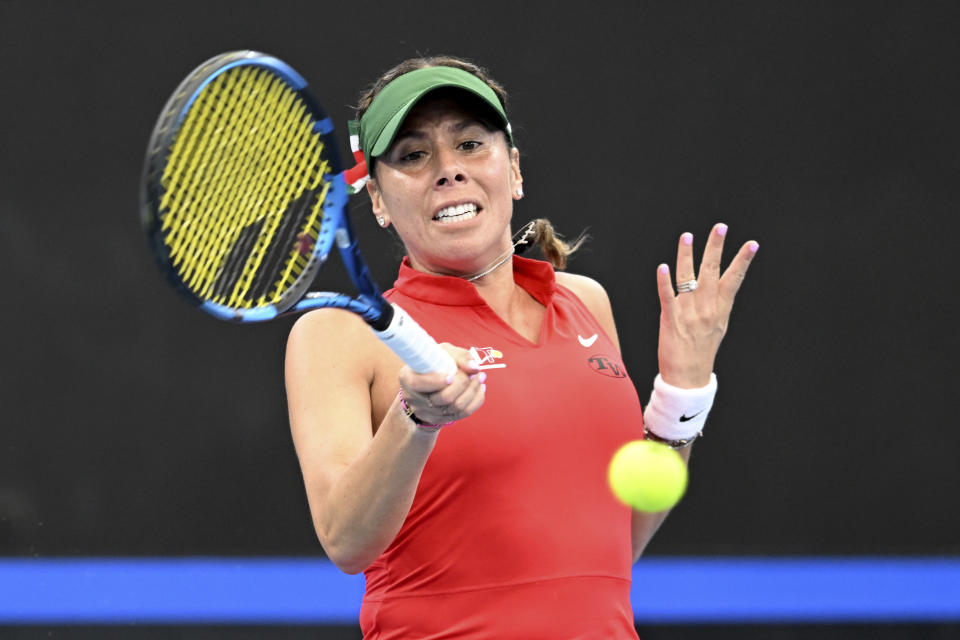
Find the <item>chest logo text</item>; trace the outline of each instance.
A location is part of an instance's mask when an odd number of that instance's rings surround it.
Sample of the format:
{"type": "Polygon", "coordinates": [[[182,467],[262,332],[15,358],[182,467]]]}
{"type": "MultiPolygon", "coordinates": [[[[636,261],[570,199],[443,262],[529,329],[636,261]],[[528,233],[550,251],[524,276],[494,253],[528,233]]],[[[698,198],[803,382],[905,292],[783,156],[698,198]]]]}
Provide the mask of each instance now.
{"type": "Polygon", "coordinates": [[[588,366],[596,372],[609,377],[618,378],[622,378],[626,377],[626,371],[624,365],[620,362],[603,355],[593,355],[587,359],[588,366]]]}

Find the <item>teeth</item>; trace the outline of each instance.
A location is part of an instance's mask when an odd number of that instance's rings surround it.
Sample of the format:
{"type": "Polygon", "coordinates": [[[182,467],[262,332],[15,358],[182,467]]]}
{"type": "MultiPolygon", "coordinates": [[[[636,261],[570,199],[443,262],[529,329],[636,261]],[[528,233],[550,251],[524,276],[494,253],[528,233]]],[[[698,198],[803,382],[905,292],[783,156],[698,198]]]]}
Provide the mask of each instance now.
{"type": "Polygon", "coordinates": [[[447,207],[439,212],[434,219],[444,223],[452,223],[464,221],[472,218],[477,215],[477,204],[469,203],[447,207]]]}

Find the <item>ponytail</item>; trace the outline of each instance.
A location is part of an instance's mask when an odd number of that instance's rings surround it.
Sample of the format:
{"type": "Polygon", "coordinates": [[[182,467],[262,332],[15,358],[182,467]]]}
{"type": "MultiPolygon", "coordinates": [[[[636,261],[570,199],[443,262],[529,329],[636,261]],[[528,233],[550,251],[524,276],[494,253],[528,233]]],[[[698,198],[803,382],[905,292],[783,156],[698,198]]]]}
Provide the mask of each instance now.
{"type": "Polygon", "coordinates": [[[516,246],[516,252],[521,253],[532,245],[536,244],[546,259],[552,264],[555,269],[562,270],[566,267],[568,257],[580,248],[590,237],[585,233],[581,233],[576,240],[571,243],[566,242],[555,230],[551,222],[545,218],[539,218],[529,222],[522,232],[522,236],[516,246]]]}

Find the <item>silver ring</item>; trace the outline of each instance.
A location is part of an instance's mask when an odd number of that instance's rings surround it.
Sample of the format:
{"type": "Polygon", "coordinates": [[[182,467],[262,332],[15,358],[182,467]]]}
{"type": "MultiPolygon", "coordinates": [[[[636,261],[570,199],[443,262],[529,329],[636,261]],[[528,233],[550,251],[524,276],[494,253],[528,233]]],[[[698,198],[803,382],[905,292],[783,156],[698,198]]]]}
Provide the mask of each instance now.
{"type": "Polygon", "coordinates": [[[692,279],[687,281],[677,283],[677,292],[680,293],[688,292],[692,292],[696,290],[698,285],[696,279],[692,279]]]}

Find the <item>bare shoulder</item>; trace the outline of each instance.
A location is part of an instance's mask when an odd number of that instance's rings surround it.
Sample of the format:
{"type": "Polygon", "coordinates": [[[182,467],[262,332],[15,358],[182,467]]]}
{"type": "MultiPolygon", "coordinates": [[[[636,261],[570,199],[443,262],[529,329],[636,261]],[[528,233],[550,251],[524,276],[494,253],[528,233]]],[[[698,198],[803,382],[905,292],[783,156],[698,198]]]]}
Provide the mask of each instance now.
{"type": "Polygon", "coordinates": [[[288,356],[300,351],[335,350],[348,345],[354,349],[371,337],[366,323],[357,315],[341,309],[320,309],[305,314],[298,318],[291,329],[287,345],[288,356]]]}
{"type": "Polygon", "coordinates": [[[557,283],[574,292],[595,316],[600,312],[609,311],[610,307],[609,297],[603,286],[596,280],[587,276],[560,271],[555,274],[557,283]]]}
{"type": "Polygon", "coordinates": [[[557,283],[573,292],[593,315],[615,345],[619,348],[619,341],[609,296],[603,286],[596,280],[587,276],[565,272],[557,271],[555,275],[557,283]]]}
{"type": "Polygon", "coordinates": [[[298,319],[291,329],[286,346],[286,375],[288,388],[299,381],[325,379],[335,376],[344,382],[358,382],[372,379],[376,360],[381,345],[364,321],[355,314],[340,309],[321,309],[305,314],[298,319]]]}
{"type": "Polygon", "coordinates": [[[303,416],[310,416],[308,422],[313,429],[318,422],[329,422],[328,418],[336,412],[331,410],[338,407],[341,413],[356,408],[363,408],[368,423],[372,405],[374,415],[379,420],[385,412],[396,393],[396,375],[402,365],[401,361],[381,342],[363,319],[353,313],[338,309],[320,309],[301,316],[291,328],[286,347],[285,383],[292,426],[296,432],[303,416]]]}
{"type": "Polygon", "coordinates": [[[291,340],[303,340],[308,339],[325,341],[326,337],[334,338],[348,334],[355,334],[362,333],[367,326],[361,318],[355,314],[344,310],[330,308],[315,310],[300,316],[294,324],[290,333],[291,340]]]}

